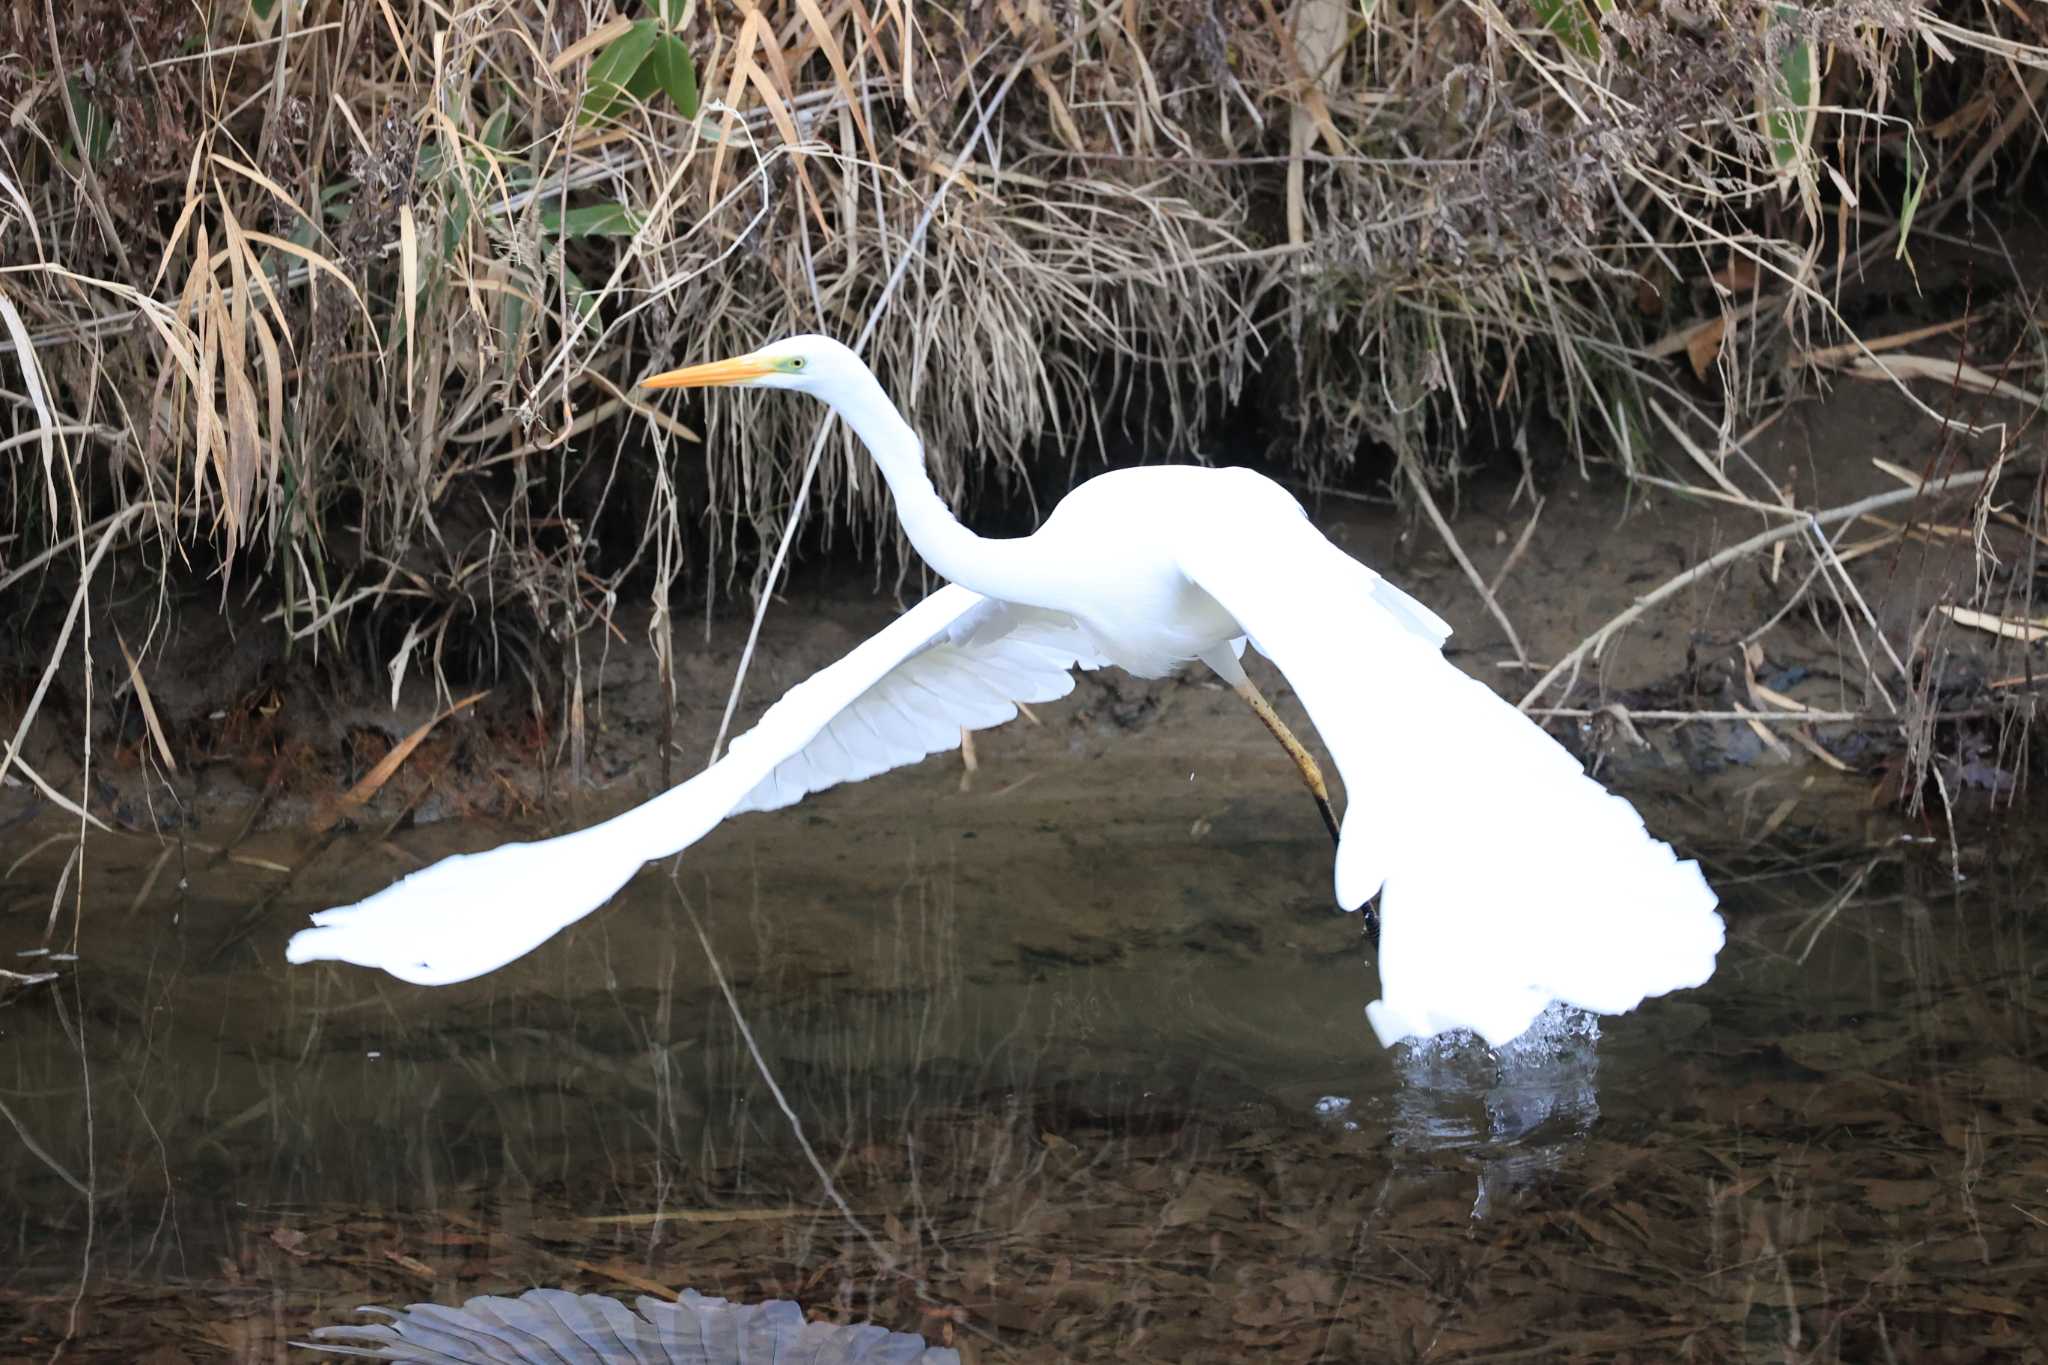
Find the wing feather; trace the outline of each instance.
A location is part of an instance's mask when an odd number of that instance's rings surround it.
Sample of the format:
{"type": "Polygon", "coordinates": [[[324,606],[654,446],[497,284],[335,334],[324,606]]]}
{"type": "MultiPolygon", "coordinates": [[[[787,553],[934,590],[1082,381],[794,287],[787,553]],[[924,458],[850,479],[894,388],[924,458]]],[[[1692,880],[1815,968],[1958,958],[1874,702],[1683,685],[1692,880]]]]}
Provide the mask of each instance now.
{"type": "Polygon", "coordinates": [[[807,736],[781,733],[784,707],[807,714],[817,706],[831,668],[795,688],[732,748],[761,744],[754,735],[772,732],[789,752],[729,813],[777,809],[830,786],[875,775],[958,746],[960,729],[986,728],[1015,718],[1017,701],[1037,702],[1065,696],[1073,687],[1072,668],[1102,664],[1086,631],[1065,614],[1000,602],[951,585],[933,596],[954,602],[953,614],[934,626],[930,635],[857,689],[842,687],[829,721],[807,736]]]}
{"type": "Polygon", "coordinates": [[[1696,866],[1649,834],[1634,807],[1587,777],[1578,761],[1518,710],[1446,660],[1438,648],[1449,630],[1432,612],[1335,547],[1299,515],[1237,515],[1229,535],[1189,536],[1182,571],[1231,613],[1299,695],[1342,776],[1347,800],[1335,870],[1337,900],[1349,910],[1380,893],[1382,995],[1367,1012],[1383,1043],[1467,1027],[1497,1046],[1520,1034],[1552,999],[1604,1013],[1625,1012],[1649,996],[1700,984],[1710,976],[1724,935],[1715,895],[1696,866]]]}
{"type": "Polygon", "coordinates": [[[1064,614],[1009,605],[948,584],[844,657],[791,689],[709,769],[613,819],[567,835],[443,859],[352,905],[320,912],[286,949],[291,962],[331,959],[382,968],[408,981],[433,985],[471,979],[512,961],[604,903],[648,860],[679,853],[731,814],[787,806],[818,790],[900,767],[958,745],[961,732],[1013,719],[1017,700],[1046,701],[1072,690],[1071,668],[1102,663],[1086,631],[1064,614]]]}

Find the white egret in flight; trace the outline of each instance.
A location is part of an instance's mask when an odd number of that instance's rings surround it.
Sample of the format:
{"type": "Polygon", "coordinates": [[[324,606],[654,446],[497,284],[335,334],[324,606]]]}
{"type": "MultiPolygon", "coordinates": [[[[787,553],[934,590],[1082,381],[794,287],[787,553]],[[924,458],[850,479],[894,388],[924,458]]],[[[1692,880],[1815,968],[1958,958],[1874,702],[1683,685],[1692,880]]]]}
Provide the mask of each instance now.
{"type": "Polygon", "coordinates": [[[680,852],[730,815],[777,808],[958,746],[962,731],[1010,721],[1017,705],[1066,695],[1074,669],[1114,666],[1148,679],[1198,660],[1240,695],[1291,754],[1335,838],[1335,900],[1348,911],[1379,895],[1382,998],[1366,1010],[1382,1043],[1466,1027],[1497,1045],[1521,1033],[1552,999],[1606,1014],[1708,979],[1724,937],[1715,897],[1695,863],[1682,861],[1539,727],[1441,655],[1449,629],[1433,612],[1330,543],[1281,486],[1249,469],[1156,465],[1103,473],[1072,490],[1031,536],[984,539],[958,522],[928,480],[923,445],[863,362],[827,337],[797,335],[737,358],[670,371],[646,382],[651,389],[741,385],[799,390],[826,402],[859,435],[881,471],[908,541],[947,585],[783,697],[709,769],[613,819],[567,835],[444,859],[351,906],[322,912],[289,943],[289,960],[343,959],[430,986],[473,978],[517,958],[605,903],[647,861],[680,852]],[[1318,767],[1249,680],[1239,658],[1247,640],[1276,665],[1298,695],[1343,779],[1345,808],[1340,826],[1318,767]]]}

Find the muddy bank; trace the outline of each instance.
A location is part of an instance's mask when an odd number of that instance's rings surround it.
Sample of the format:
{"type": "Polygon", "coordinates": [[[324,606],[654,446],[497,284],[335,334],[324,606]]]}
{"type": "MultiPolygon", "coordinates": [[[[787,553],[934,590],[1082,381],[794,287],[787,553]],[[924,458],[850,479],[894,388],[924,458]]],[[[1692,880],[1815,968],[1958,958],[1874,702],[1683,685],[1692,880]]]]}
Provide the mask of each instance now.
{"type": "MultiPolygon", "coordinates": [[[[1450,516],[1455,536],[1499,608],[1491,611],[1436,530],[1355,494],[1299,491],[1331,538],[1434,606],[1454,625],[1450,657],[1507,697],[1520,698],[1558,661],[1585,656],[1538,699],[1536,715],[1623,787],[1654,775],[1793,765],[1897,801],[1909,762],[1933,759],[1952,799],[2011,795],[2025,775],[2024,731],[2036,695],[2031,645],[1959,623],[1938,608],[2031,589],[2036,533],[1974,510],[1968,495],[1906,503],[1832,529],[1827,563],[1795,537],[1702,574],[1589,652],[1586,643],[1643,597],[1788,516],[1666,490],[1554,461],[1526,484],[1493,475],[1469,480],[1450,516]],[[1793,724],[1770,713],[1802,708],[1824,719],[1793,724]]],[[[346,639],[314,634],[285,646],[263,603],[197,584],[166,592],[135,582],[94,600],[91,676],[59,666],[22,750],[32,772],[117,830],[209,830],[233,843],[259,832],[487,819],[522,828],[572,824],[624,806],[697,769],[709,756],[747,631],[741,606],[677,607],[675,704],[668,706],[649,640],[650,608],[627,601],[603,636],[535,651],[510,612],[503,632],[457,628],[436,651],[410,642],[403,618],[366,617],[346,639]]],[[[1207,780],[1238,794],[1284,789],[1290,771],[1235,700],[1197,669],[1154,683],[1110,671],[1082,676],[1071,698],[975,740],[976,773],[956,755],[931,759],[889,790],[986,797],[1026,781],[1086,788],[1104,762],[1159,783],[1207,780]]],[[[1795,508],[1824,509],[1981,464],[1967,441],[1940,451],[1905,398],[1874,384],[1791,408],[1747,446],[1795,508]]],[[[898,597],[872,566],[806,565],[771,609],[736,717],[735,733],[783,691],[878,629],[927,588],[912,574],[898,597]]],[[[12,730],[41,677],[35,641],[52,639],[59,613],[47,602],[26,626],[0,702],[0,719],[12,730]]],[[[62,813],[14,774],[0,797],[0,821],[20,831],[62,813]]],[[[1300,716],[1283,681],[1266,668],[1261,679],[1286,714],[1300,716]]],[[[1667,447],[1650,467],[1682,471],[1686,453],[1667,447]]]]}

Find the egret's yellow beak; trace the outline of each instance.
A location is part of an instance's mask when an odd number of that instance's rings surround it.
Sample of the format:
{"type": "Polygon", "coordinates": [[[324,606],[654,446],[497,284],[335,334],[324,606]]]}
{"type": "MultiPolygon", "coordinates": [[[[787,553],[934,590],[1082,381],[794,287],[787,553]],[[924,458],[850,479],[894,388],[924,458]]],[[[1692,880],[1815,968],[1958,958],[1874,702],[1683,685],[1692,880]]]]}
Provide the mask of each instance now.
{"type": "Polygon", "coordinates": [[[772,362],[750,355],[676,369],[655,375],[642,382],[643,389],[664,389],[724,386],[746,383],[776,373],[772,362]]]}

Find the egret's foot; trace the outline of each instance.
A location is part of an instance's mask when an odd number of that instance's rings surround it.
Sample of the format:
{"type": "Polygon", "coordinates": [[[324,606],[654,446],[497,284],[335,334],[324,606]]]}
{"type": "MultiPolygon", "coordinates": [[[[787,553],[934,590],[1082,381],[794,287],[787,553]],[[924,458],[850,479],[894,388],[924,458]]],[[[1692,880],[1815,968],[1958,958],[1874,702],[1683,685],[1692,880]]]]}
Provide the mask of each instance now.
{"type": "Polygon", "coordinates": [[[1340,829],[1320,766],[1248,677],[1234,686],[1235,693],[1245,701],[1292,758],[1317,806],[1334,846],[1339,842],[1340,829]]]}
{"type": "Polygon", "coordinates": [[[1326,793],[1317,793],[1312,789],[1320,814],[1333,842],[1333,847],[1340,842],[1340,830],[1338,822],[1326,793]]]}

